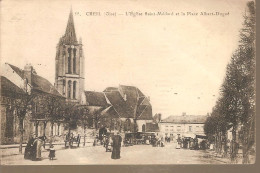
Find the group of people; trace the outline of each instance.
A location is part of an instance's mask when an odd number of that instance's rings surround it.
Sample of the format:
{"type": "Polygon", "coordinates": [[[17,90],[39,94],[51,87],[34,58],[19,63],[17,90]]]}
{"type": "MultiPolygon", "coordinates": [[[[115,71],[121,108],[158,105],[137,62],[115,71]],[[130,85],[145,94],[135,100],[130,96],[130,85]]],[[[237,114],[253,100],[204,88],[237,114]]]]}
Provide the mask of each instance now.
{"type": "MultiPolygon", "coordinates": [[[[42,155],[41,155],[44,142],[45,142],[46,138],[45,136],[36,137],[36,135],[34,135],[30,137],[26,146],[24,154],[24,159],[26,159],[34,161],[38,161],[42,160],[42,155]]],[[[50,145],[50,149],[49,156],[50,160],[53,160],[55,156],[55,150],[53,145],[50,145]]]]}
{"type": "Polygon", "coordinates": [[[106,148],[106,152],[111,151],[112,151],[112,146],[113,142],[112,137],[111,135],[107,136],[109,135],[104,135],[103,142],[103,146],[106,148]]]}
{"type": "Polygon", "coordinates": [[[151,143],[153,147],[164,147],[165,145],[162,137],[161,140],[159,137],[155,137],[155,136],[151,138],[151,143]]]}
{"type": "Polygon", "coordinates": [[[170,143],[171,139],[170,137],[166,136],[165,137],[165,142],[166,142],[170,143]]]}
{"type": "Polygon", "coordinates": [[[199,139],[195,137],[196,138],[180,138],[180,136],[177,140],[177,144],[176,148],[178,149],[183,148],[195,150],[199,150],[200,149],[204,150],[208,148],[207,141],[202,139],[199,140],[199,139]]]}
{"type": "Polygon", "coordinates": [[[76,142],[77,146],[78,148],[80,144],[80,142],[81,137],[79,133],[77,136],[73,136],[75,135],[72,133],[67,133],[65,136],[65,147],[69,147],[67,146],[71,147],[69,148],[73,147],[73,143],[76,142]]]}
{"type": "Polygon", "coordinates": [[[101,137],[97,135],[94,140],[93,145],[94,146],[98,145],[99,144],[106,148],[106,151],[112,151],[111,158],[112,159],[120,159],[120,155],[121,149],[122,138],[119,134],[119,132],[115,132],[114,135],[110,135],[102,134],[101,137]]]}
{"type": "Polygon", "coordinates": [[[35,136],[37,135],[33,135],[29,140],[25,149],[24,158],[27,159],[35,161],[41,160],[41,155],[43,143],[44,142],[46,138],[45,136],[37,137],[35,136]]]}

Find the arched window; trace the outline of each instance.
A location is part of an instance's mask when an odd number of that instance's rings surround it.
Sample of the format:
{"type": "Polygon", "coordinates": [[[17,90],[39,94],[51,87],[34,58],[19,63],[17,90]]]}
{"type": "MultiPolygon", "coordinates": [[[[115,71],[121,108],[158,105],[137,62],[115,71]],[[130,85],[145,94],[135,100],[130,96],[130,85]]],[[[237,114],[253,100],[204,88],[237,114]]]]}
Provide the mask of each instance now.
{"type": "Polygon", "coordinates": [[[73,50],[73,72],[75,75],[76,71],[76,53],[77,49],[75,47],[73,50]]]}
{"type": "Polygon", "coordinates": [[[78,82],[74,81],[73,84],[73,99],[76,99],[76,83],[78,82]]]}
{"type": "Polygon", "coordinates": [[[142,127],[142,132],[145,132],[145,124],[143,124],[142,127]]]}
{"type": "Polygon", "coordinates": [[[71,48],[68,48],[68,73],[71,74],[71,48]]]}
{"type": "Polygon", "coordinates": [[[64,78],[63,80],[63,95],[65,95],[66,91],[65,93],[66,86],[66,82],[64,78]]]}
{"type": "Polygon", "coordinates": [[[68,93],[67,97],[70,98],[71,98],[71,81],[69,79],[68,84],[68,88],[67,93],[68,93]]]}

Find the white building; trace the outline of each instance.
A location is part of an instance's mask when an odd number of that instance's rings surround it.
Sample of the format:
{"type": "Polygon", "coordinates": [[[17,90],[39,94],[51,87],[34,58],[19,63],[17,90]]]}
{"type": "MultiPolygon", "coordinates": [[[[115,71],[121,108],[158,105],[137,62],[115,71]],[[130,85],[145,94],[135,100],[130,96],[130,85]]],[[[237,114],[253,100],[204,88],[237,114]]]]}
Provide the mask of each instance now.
{"type": "Polygon", "coordinates": [[[166,136],[171,138],[171,140],[176,141],[179,135],[182,139],[182,137],[189,137],[194,138],[197,136],[195,135],[205,136],[204,131],[204,124],[206,120],[207,116],[199,115],[187,115],[184,113],[183,115],[179,116],[170,116],[165,119],[161,120],[161,121],[159,124],[160,131],[161,137],[165,138],[166,136]]]}

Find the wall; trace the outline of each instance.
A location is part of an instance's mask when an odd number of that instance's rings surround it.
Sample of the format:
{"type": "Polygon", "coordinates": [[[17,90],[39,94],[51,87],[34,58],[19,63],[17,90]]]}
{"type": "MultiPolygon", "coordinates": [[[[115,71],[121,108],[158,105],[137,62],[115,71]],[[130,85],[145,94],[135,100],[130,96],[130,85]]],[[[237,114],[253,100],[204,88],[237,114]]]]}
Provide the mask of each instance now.
{"type": "Polygon", "coordinates": [[[151,123],[154,121],[152,120],[138,120],[136,121],[138,128],[138,132],[142,132],[142,126],[145,125],[147,124],[145,123],[151,123]]]}

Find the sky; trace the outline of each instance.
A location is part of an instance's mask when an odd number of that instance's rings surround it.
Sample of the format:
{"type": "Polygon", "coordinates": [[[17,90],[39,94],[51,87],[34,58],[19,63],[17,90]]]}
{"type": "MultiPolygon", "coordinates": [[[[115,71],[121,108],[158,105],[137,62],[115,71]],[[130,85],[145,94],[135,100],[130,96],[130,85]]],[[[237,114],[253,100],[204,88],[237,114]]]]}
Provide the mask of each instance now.
{"type": "Polygon", "coordinates": [[[55,74],[55,64],[56,46],[60,38],[65,32],[70,9],[72,7],[77,38],[81,37],[85,59],[85,90],[94,91],[102,91],[108,86],[129,85],[138,87],[145,95],[149,96],[153,109],[153,114],[161,113],[164,119],[171,115],[180,115],[184,112],[191,115],[205,115],[211,111],[219,95],[219,90],[225,75],[225,70],[232,54],[237,47],[239,38],[239,30],[242,26],[243,16],[246,5],[246,0],[163,0],[159,3],[152,0],[128,0],[123,2],[118,0],[106,1],[107,0],[95,1],[90,0],[82,1],[64,1],[58,0],[54,1],[10,0],[12,1],[2,0],[1,5],[1,64],[6,62],[23,68],[26,63],[31,63],[36,70],[37,74],[43,76],[54,84],[55,74]],[[174,16],[145,16],[144,12],[173,12],[174,16]],[[200,12],[219,12],[229,14],[225,16],[208,16],[200,15],[200,12]],[[125,12],[137,12],[144,14],[141,16],[126,16],[125,12]],[[102,16],[87,16],[85,12],[100,12],[102,16]],[[106,12],[118,14],[116,16],[105,16],[106,12]],[[197,15],[187,15],[188,12],[199,14],[197,15]]]}

